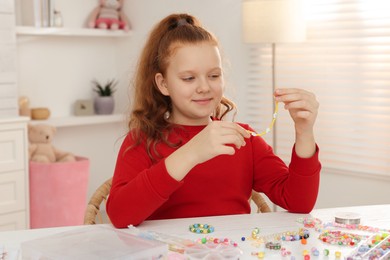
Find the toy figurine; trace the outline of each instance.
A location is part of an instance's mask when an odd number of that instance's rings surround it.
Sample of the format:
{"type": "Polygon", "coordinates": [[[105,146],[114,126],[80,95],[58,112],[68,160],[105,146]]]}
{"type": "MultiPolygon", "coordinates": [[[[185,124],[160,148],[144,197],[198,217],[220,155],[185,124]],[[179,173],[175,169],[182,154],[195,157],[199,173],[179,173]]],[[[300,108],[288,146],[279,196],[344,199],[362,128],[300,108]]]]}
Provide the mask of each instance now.
{"type": "Polygon", "coordinates": [[[100,0],[99,6],[94,9],[90,15],[88,19],[88,28],[95,28],[115,30],[122,29],[126,31],[130,30],[130,25],[129,21],[127,17],[122,10],[123,6],[124,0],[100,0]]]}

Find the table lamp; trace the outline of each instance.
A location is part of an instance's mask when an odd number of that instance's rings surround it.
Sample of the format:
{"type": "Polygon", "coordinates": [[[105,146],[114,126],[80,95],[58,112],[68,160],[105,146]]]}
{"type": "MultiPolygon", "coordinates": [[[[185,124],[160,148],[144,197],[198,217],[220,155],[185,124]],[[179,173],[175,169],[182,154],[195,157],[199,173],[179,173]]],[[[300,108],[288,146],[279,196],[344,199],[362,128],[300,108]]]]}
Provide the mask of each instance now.
{"type": "MultiPolygon", "coordinates": [[[[244,42],[249,43],[270,43],[272,47],[272,94],[275,90],[275,43],[282,43],[303,42],[306,37],[306,27],[303,9],[303,0],[243,0],[242,5],[243,37],[244,42]]],[[[276,152],[276,126],[274,126],[272,130],[273,135],[272,140],[272,145],[275,152],[276,152]]],[[[273,109],[275,112],[275,102],[273,102],[273,109]]]]}

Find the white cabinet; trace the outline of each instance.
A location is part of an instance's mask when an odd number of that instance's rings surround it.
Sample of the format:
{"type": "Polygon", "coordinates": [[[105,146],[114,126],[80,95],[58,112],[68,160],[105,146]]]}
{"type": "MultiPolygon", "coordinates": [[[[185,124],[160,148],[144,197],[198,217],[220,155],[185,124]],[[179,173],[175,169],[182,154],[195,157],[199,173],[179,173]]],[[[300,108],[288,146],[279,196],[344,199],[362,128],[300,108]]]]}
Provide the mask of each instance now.
{"type": "Polygon", "coordinates": [[[28,194],[29,189],[28,174],[28,157],[27,150],[28,146],[27,135],[27,118],[18,118],[0,119],[0,231],[19,229],[25,229],[29,227],[29,198],[28,194]]]}

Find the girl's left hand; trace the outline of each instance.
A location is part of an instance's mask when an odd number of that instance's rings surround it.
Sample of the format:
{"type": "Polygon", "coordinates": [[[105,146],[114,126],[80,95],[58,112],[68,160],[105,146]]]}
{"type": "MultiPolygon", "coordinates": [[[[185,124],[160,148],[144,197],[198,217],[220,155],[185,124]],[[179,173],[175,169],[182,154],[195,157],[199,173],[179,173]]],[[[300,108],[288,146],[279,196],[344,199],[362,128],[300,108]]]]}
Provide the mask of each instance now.
{"type": "Polygon", "coordinates": [[[302,89],[292,88],[288,88],[284,89],[276,89],[274,94],[276,101],[284,103],[284,108],[288,110],[295,124],[295,129],[297,134],[312,133],[314,124],[318,113],[319,104],[316,99],[316,96],[312,93],[308,91],[302,89]]]}

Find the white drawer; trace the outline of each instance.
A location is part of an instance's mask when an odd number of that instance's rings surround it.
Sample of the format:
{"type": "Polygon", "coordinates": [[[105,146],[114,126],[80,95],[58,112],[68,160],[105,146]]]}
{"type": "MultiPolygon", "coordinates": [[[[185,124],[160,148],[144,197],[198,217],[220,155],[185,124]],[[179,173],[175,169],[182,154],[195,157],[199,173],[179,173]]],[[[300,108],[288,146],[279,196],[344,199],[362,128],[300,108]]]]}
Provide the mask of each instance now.
{"type": "Polygon", "coordinates": [[[16,230],[27,229],[28,225],[26,217],[26,212],[24,211],[19,211],[21,212],[16,212],[8,214],[0,214],[0,231],[7,231],[16,230]]]}
{"type": "Polygon", "coordinates": [[[3,173],[0,174],[0,214],[12,212],[16,211],[25,210],[26,208],[26,192],[28,187],[26,187],[25,180],[24,171],[13,171],[15,172],[3,173]]]}
{"type": "Polygon", "coordinates": [[[1,177],[1,173],[4,172],[20,170],[25,168],[25,159],[24,155],[25,143],[24,145],[25,140],[24,131],[21,129],[17,129],[15,130],[0,130],[0,179],[1,177]]]}

